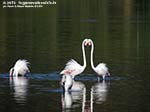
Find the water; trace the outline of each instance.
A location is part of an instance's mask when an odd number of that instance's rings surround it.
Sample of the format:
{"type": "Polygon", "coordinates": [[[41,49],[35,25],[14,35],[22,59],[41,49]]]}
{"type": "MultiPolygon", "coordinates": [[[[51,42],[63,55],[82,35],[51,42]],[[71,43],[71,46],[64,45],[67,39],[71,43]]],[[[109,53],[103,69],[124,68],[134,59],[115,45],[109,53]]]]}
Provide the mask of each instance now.
{"type": "Polygon", "coordinates": [[[80,1],[70,0],[62,1],[56,0],[57,4],[48,7],[33,9],[34,8],[28,9],[24,8],[20,9],[11,8],[0,8],[0,100],[0,112],[46,112],[50,111],[55,112],[59,111],[66,112],[70,111],[79,112],[85,112],[89,111],[98,112],[100,111],[105,112],[148,112],[150,109],[150,87],[149,89],[150,73],[150,59],[149,55],[150,43],[149,33],[150,25],[150,2],[145,0],[114,0],[116,1],[108,0],[84,0],[80,1]],[[59,82],[60,82],[61,77],[59,73],[64,67],[65,63],[72,58],[82,64],[82,58],[81,43],[85,37],[91,38],[94,42],[95,47],[94,54],[94,64],[96,65],[101,62],[107,63],[111,73],[111,77],[107,77],[106,81],[97,82],[97,75],[91,70],[90,63],[90,48],[86,48],[87,62],[87,67],[81,75],[77,76],[74,88],[78,90],[63,94],[62,89],[59,82]],[[18,58],[25,58],[31,63],[30,66],[31,73],[26,76],[12,79],[8,77],[8,72],[18,58]]]}

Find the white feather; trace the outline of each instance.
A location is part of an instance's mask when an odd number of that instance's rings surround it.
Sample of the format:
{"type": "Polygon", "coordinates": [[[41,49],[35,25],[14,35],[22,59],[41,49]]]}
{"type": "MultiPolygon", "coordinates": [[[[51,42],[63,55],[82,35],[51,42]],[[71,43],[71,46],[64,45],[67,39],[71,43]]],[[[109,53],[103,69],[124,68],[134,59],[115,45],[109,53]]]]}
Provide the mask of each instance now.
{"type": "Polygon", "coordinates": [[[66,71],[70,70],[68,71],[70,71],[73,78],[75,77],[73,76],[80,74],[82,71],[83,73],[84,67],[82,66],[73,59],[72,59],[67,62],[65,67],[64,70],[61,71],[60,74],[66,74],[66,71]]]}
{"type": "Polygon", "coordinates": [[[95,68],[95,70],[98,74],[104,76],[102,75],[106,76],[104,75],[109,75],[108,67],[107,67],[105,63],[102,63],[98,64],[95,68]]]}
{"type": "Polygon", "coordinates": [[[68,61],[64,69],[64,70],[61,71],[60,74],[68,74],[72,76],[73,78],[77,75],[84,71],[84,70],[86,66],[86,62],[85,49],[86,44],[88,39],[84,39],[82,43],[82,47],[83,59],[83,66],[78,63],[74,60],[72,59],[68,61]]]}
{"type": "Polygon", "coordinates": [[[94,45],[93,41],[90,39],[88,39],[87,45],[91,46],[91,66],[94,71],[99,75],[103,77],[104,80],[106,75],[110,75],[110,74],[107,67],[105,63],[101,63],[99,64],[95,67],[94,68],[93,59],[94,45]]]}
{"type": "Polygon", "coordinates": [[[28,71],[29,73],[29,67],[28,69],[29,62],[27,60],[23,59],[21,60],[20,58],[15,64],[13,68],[14,70],[13,76],[16,75],[21,74],[19,75],[23,75],[27,73],[28,71]]]}

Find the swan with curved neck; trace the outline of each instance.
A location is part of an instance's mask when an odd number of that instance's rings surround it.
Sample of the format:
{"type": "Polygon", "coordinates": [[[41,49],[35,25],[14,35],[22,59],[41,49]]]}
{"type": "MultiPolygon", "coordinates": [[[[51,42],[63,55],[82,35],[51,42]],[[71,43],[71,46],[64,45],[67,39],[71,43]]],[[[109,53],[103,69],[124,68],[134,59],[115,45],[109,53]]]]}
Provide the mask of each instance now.
{"type": "Polygon", "coordinates": [[[66,64],[65,68],[59,73],[62,74],[66,74],[64,75],[69,74],[73,77],[71,78],[73,78],[77,75],[83,72],[86,66],[86,62],[85,49],[85,44],[88,39],[84,39],[82,43],[82,47],[83,61],[83,65],[81,65],[76,61],[73,59],[69,60],[66,64]]]}
{"type": "Polygon", "coordinates": [[[94,71],[100,76],[102,76],[103,80],[105,79],[105,76],[109,76],[110,74],[108,68],[105,63],[101,63],[99,64],[95,67],[93,63],[93,58],[94,46],[93,41],[90,39],[88,39],[86,43],[86,45],[91,46],[91,66],[94,71]]]}

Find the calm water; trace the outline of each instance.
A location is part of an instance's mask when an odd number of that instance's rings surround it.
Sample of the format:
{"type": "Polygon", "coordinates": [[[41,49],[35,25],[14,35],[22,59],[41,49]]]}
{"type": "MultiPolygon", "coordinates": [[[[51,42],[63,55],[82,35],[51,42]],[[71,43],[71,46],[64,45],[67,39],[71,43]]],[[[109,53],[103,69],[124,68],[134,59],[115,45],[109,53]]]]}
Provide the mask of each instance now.
{"type": "Polygon", "coordinates": [[[150,111],[150,89],[149,85],[150,79],[150,37],[149,39],[150,31],[150,1],[146,0],[81,0],[83,1],[77,0],[56,0],[57,4],[42,8],[7,8],[3,9],[1,4],[0,13],[0,112],[71,112],[69,111],[77,112],[146,112],[150,111]],[[60,82],[61,77],[59,73],[64,67],[65,63],[72,58],[83,64],[81,46],[82,40],[86,37],[91,38],[94,42],[95,46],[94,55],[94,61],[95,65],[101,62],[107,63],[111,73],[111,77],[108,77],[106,81],[97,82],[97,75],[91,70],[90,63],[90,48],[86,48],[87,61],[88,65],[84,73],[76,77],[74,84],[75,91],[63,94],[62,89],[59,82],[60,82]],[[13,79],[9,78],[8,72],[18,58],[25,58],[31,63],[30,66],[31,73],[24,77],[14,77],[13,79]]]}

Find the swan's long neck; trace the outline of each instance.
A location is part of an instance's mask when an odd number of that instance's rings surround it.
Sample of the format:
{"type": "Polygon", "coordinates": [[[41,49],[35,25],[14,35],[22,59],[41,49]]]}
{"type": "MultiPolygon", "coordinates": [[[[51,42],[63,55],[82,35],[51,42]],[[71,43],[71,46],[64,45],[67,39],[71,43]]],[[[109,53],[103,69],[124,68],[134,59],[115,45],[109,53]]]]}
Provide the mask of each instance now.
{"type": "Polygon", "coordinates": [[[85,51],[84,42],[82,43],[82,47],[83,59],[83,66],[85,69],[86,65],[86,60],[85,51]]]}
{"type": "Polygon", "coordinates": [[[94,71],[95,68],[93,62],[93,57],[94,45],[92,41],[91,50],[91,66],[94,71]]]}

